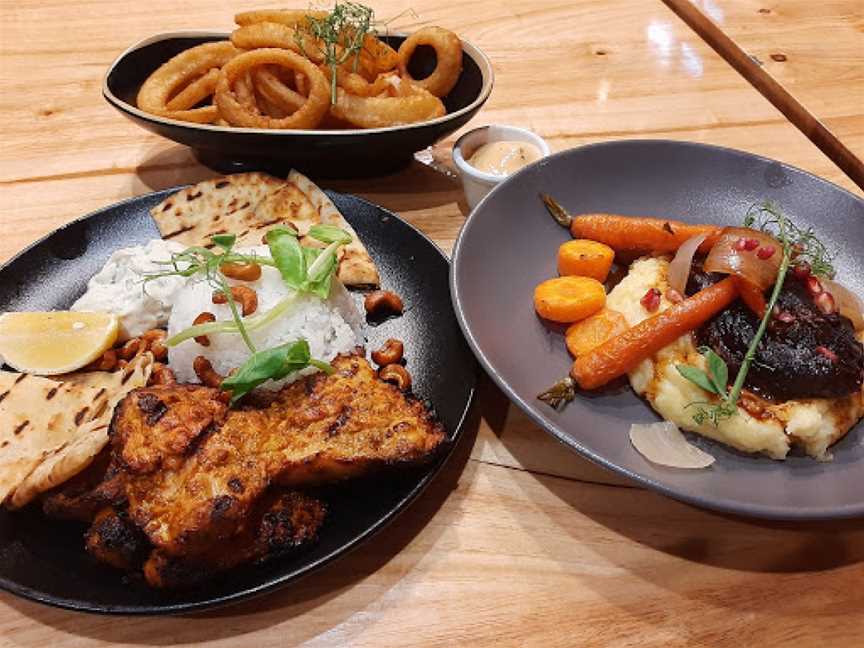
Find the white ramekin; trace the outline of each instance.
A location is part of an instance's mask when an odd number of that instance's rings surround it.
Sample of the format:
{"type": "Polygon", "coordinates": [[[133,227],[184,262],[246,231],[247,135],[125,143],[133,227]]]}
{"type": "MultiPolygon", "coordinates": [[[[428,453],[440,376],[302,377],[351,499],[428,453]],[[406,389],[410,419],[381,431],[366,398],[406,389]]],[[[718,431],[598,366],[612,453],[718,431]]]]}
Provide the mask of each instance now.
{"type": "Polygon", "coordinates": [[[469,131],[461,136],[454,144],[452,154],[453,161],[459,173],[468,205],[472,209],[493,188],[507,177],[492,174],[481,171],[470,165],[468,160],[475,151],[481,146],[488,143],[498,141],[520,141],[534,144],[541,152],[541,157],[545,157],[551,154],[551,149],[545,141],[532,131],[518,127],[503,125],[488,125],[469,131]]]}

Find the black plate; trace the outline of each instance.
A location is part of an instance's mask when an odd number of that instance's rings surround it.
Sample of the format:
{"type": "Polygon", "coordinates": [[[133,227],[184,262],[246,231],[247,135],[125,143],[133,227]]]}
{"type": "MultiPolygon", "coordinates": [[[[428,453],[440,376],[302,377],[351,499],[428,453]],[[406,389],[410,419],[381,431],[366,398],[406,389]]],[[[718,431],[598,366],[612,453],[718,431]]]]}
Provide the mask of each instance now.
{"type": "MultiPolygon", "coordinates": [[[[193,590],[171,593],[150,589],[142,582],[94,562],[83,550],[83,525],[47,520],[35,507],[16,513],[0,512],[0,587],[20,596],[71,609],[104,613],[147,614],[184,612],[235,602],[288,583],[342,555],[393,519],[430,481],[447,457],[443,455],[435,464],[398,474],[381,475],[321,493],[330,508],[318,543],[306,552],[262,565],[238,568],[219,580],[193,590]]],[[[369,349],[374,349],[390,336],[403,340],[416,395],[431,402],[455,445],[473,394],[477,368],[450,307],[447,258],[429,239],[397,216],[355,196],[327,192],[367,246],[381,273],[382,286],[400,294],[406,305],[405,315],[365,329],[369,349]]],[[[134,198],[99,211],[63,227],[21,253],[0,270],[0,311],[66,309],[84,291],[87,281],[117,248],[143,243],[159,236],[148,210],[175,191],[171,189],[134,198]]]]}
{"type": "MultiPolygon", "coordinates": [[[[345,130],[281,130],[226,127],[188,123],[160,117],[138,110],[135,101],[138,91],[145,79],[163,63],[183,50],[203,43],[227,39],[230,34],[209,32],[178,32],[158,35],[134,45],[116,59],[109,69],[103,83],[103,95],[107,101],[138,125],[162,136],[192,148],[201,163],[226,172],[244,169],[265,170],[283,176],[292,168],[320,177],[352,177],[376,175],[408,165],[414,154],[455,131],[472,118],[489,97],[493,83],[493,70],[490,62],[482,52],[467,41],[463,41],[463,71],[455,87],[443,100],[448,112],[444,117],[421,123],[386,128],[345,130]]],[[[435,65],[434,50],[419,46],[411,62],[410,71],[419,79],[429,74],[435,65]]],[[[393,34],[382,38],[396,48],[406,36],[393,34]]]]}
{"type": "Polygon", "coordinates": [[[547,192],[573,213],[601,212],[661,216],[702,223],[740,224],[749,205],[772,199],[799,225],[811,225],[819,237],[838,254],[835,260],[839,280],[859,295],[864,294],[864,201],[847,191],[793,167],[752,154],[694,143],[644,140],[601,143],[558,153],[522,171],[495,188],[472,212],[454,248],[451,276],[454,305],[470,346],[495,381],[531,418],[563,443],[596,462],[666,494],[694,504],[745,515],[786,519],[850,517],[864,515],[864,490],[860,487],[864,468],[864,422],[833,447],[834,462],[824,463],[796,455],[783,462],[744,454],[701,437],[694,441],[717,458],[717,462],[707,470],[676,470],[651,464],[630,445],[628,433],[630,423],[658,421],[657,415],[622,381],[595,393],[581,394],[560,413],[537,400],[536,395],[568,372],[572,363],[560,331],[552,330],[536,316],[531,300],[535,285],[556,274],[556,250],[569,237],[569,233],[552,221],[538,198],[538,192],[547,192]],[[507,314],[507,332],[503,335],[499,319],[489,314],[507,314]]]}

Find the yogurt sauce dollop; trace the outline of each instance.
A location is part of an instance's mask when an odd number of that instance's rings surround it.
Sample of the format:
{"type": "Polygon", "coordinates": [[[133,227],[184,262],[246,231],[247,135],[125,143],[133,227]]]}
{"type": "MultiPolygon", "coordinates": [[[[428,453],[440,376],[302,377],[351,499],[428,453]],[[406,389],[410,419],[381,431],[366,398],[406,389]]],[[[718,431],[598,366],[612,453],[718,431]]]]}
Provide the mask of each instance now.
{"type": "Polygon", "coordinates": [[[169,261],[172,254],[181,252],[187,247],[175,242],[155,239],[144,245],[120,249],[113,252],[103,268],[89,280],[87,291],[72,306],[72,311],[87,311],[108,312],[116,314],[120,321],[120,340],[136,337],[153,328],[166,326],[177,294],[186,285],[188,278],[176,276],[166,276],[144,282],[147,275],[173,269],[156,261],[169,261]]]}
{"type": "Polygon", "coordinates": [[[483,172],[499,176],[507,176],[540,159],[542,154],[538,147],[529,142],[519,141],[495,141],[480,146],[471,156],[468,161],[472,166],[483,172]]]}

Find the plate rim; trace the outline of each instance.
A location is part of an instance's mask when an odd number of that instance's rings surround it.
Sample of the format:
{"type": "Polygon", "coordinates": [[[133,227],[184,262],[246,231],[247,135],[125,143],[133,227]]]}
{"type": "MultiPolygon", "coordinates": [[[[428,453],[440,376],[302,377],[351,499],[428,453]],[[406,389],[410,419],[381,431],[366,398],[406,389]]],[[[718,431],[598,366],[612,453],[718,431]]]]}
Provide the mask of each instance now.
{"type": "MultiPolygon", "coordinates": [[[[466,401],[446,448],[429,466],[426,473],[412,485],[410,491],[379,519],[351,540],[313,562],[303,566],[291,574],[281,576],[255,587],[205,600],[188,603],[137,606],[119,605],[96,605],[80,600],[54,597],[0,576],[0,590],[30,601],[61,609],[98,615],[113,616],[163,616],[185,614],[220,608],[250,600],[289,586],[349,554],[383,530],[405,512],[439,475],[452,458],[456,447],[464,436],[466,422],[470,416],[476,397],[479,366],[474,362],[466,401]]],[[[138,195],[104,206],[63,224],[28,245],[0,265],[0,273],[4,272],[11,264],[60,231],[110,210],[121,210],[136,203],[169,196],[192,185],[184,184],[138,195]]],[[[329,197],[343,196],[372,207],[399,221],[433,248],[448,266],[448,288],[450,260],[439,245],[417,227],[393,211],[354,194],[324,189],[329,197]]]]}
{"type": "Polygon", "coordinates": [[[836,507],[820,507],[790,508],[725,500],[711,500],[676,489],[621,466],[592,451],[566,434],[561,427],[545,419],[533,403],[529,403],[515,392],[508,382],[494,367],[480,346],[466,320],[457,275],[459,271],[462,246],[467,233],[472,228],[472,218],[500,188],[516,181],[526,175],[538,172],[545,163],[572,155],[575,151],[626,146],[649,146],[664,145],[710,151],[714,154],[731,155],[740,159],[757,159],[762,162],[781,165],[786,171],[802,174],[841,191],[864,205],[864,200],[842,187],[802,169],[774,159],[732,148],[697,142],[657,138],[659,139],[629,139],[597,142],[563,150],[524,168],[498,185],[478,203],[468,216],[455,241],[450,266],[450,281],[451,299],[460,327],[469,346],[486,373],[514,404],[518,406],[534,423],[570,450],[611,471],[622,475],[642,486],[684,503],[713,511],[745,517],[781,521],[831,520],[864,517],[864,496],[859,503],[836,507]]]}
{"type": "MultiPolygon", "coordinates": [[[[463,48],[480,70],[482,81],[481,89],[476,98],[463,108],[431,120],[394,126],[363,129],[359,128],[330,130],[316,129],[269,129],[214,125],[177,120],[148,113],[116,96],[108,86],[108,79],[121,61],[131,53],[148,45],[173,38],[204,38],[219,37],[230,40],[230,32],[218,30],[194,29],[159,33],[145,38],[129,46],[112,61],[102,79],[101,90],[104,99],[116,109],[142,120],[152,123],[185,128],[195,131],[244,135],[266,135],[278,137],[301,137],[334,135],[343,137],[402,132],[448,123],[481,108],[491,95],[495,80],[494,69],[491,61],[482,50],[469,41],[460,37],[463,48]]],[[[385,35],[408,37],[409,33],[394,31],[385,35]]]]}

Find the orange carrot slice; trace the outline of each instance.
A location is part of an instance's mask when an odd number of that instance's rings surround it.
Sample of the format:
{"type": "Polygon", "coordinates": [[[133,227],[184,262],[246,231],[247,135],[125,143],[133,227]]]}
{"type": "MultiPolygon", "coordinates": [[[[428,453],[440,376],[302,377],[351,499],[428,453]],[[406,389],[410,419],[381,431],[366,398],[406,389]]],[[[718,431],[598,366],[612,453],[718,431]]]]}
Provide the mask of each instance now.
{"type": "Polygon", "coordinates": [[[555,322],[564,323],[571,323],[585,318],[601,309],[605,303],[606,296],[604,286],[595,279],[584,277],[567,276],[547,280],[536,286],[534,294],[534,303],[537,313],[542,317],[555,322]]]}
{"type": "Polygon", "coordinates": [[[591,277],[601,282],[605,282],[614,258],[614,251],[609,246],[596,241],[584,239],[576,239],[564,243],[559,247],[557,260],[559,274],[563,276],[571,275],[591,277]]]}
{"type": "Polygon", "coordinates": [[[596,313],[581,321],[572,324],[565,333],[565,340],[568,350],[575,358],[587,353],[614,336],[623,333],[628,327],[625,317],[620,312],[604,308],[596,313]]]}

